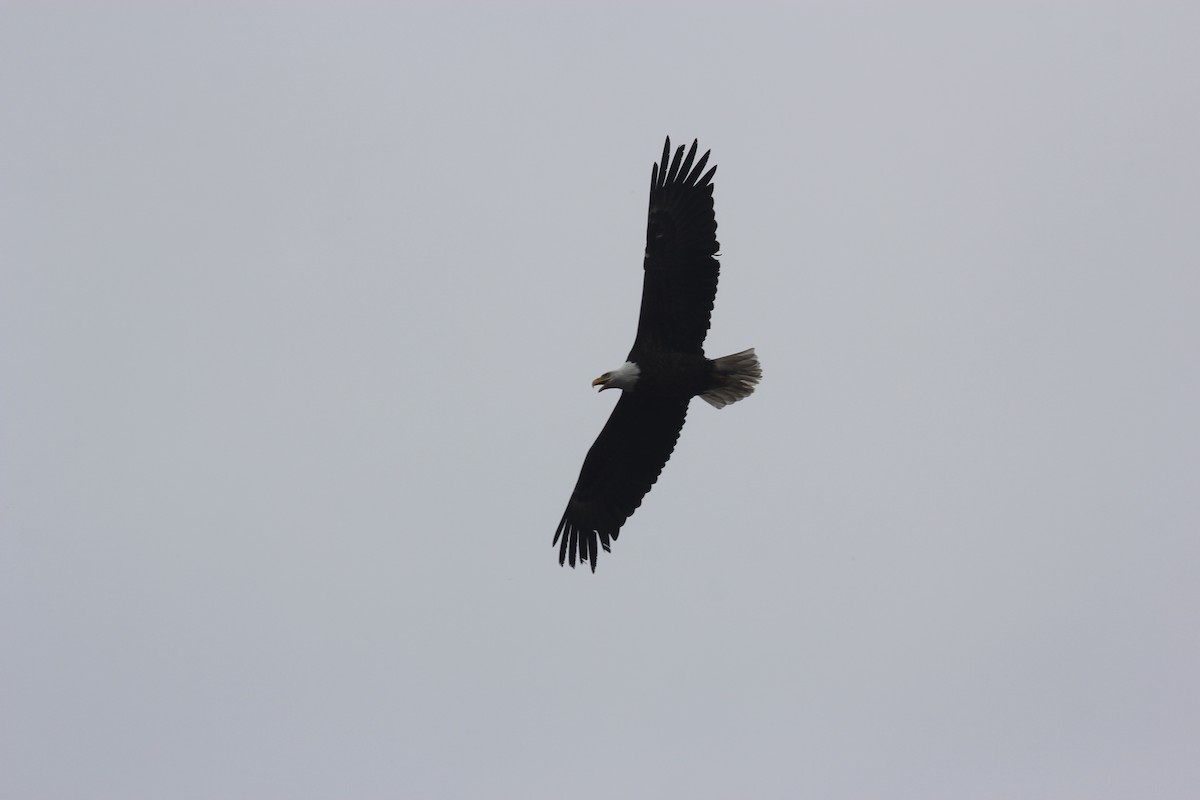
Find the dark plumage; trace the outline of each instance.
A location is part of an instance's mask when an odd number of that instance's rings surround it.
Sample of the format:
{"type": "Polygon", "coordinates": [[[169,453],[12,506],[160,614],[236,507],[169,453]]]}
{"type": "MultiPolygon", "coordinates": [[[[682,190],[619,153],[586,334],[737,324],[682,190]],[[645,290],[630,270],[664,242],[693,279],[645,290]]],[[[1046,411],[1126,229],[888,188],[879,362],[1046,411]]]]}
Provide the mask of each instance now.
{"type": "Polygon", "coordinates": [[[681,145],[668,165],[671,141],[667,138],[661,162],[652,168],[641,309],[637,334],[625,365],[593,381],[602,388],[622,388],[622,396],[588,454],[553,541],[560,546],[560,563],[589,562],[594,572],[600,547],[608,552],[625,520],[633,514],[658,477],[676,445],[692,397],[699,396],[719,408],[751,394],[762,374],[753,349],[712,361],[704,356],[703,343],[709,328],[719,275],[712,179],[716,166],[705,172],[709,151],[695,161],[698,144],[695,140],[686,155],[681,145]]]}

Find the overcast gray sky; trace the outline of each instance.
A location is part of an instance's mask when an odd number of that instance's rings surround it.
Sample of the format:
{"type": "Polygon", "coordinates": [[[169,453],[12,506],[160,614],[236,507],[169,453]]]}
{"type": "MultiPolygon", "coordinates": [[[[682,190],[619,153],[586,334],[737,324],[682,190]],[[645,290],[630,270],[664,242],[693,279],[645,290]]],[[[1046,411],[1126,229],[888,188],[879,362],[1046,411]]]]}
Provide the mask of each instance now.
{"type": "Polygon", "coordinates": [[[699,5],[10,3],[0,11],[0,548],[0,796],[18,798],[1048,798],[1195,798],[1200,792],[1200,321],[1200,7],[1193,3],[821,3],[738,11],[699,5]],[[708,353],[757,347],[766,375],[755,397],[719,412],[697,401],[669,466],[596,574],[560,569],[550,541],[585,454],[616,400],[588,383],[623,360],[636,330],[649,169],[666,136],[712,148],[723,272],[708,353]]]}

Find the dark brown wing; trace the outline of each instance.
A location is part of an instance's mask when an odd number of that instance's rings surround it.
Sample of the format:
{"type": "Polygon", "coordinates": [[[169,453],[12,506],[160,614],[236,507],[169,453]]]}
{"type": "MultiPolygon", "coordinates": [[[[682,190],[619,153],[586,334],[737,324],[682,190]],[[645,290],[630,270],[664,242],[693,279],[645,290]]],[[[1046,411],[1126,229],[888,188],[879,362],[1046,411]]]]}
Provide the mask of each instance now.
{"type": "Polygon", "coordinates": [[[677,149],[668,168],[671,141],[667,138],[661,163],[653,166],[650,192],[642,303],[634,351],[649,349],[672,352],[702,354],[717,289],[719,269],[712,179],[716,166],[704,173],[709,151],[693,164],[698,144],[695,140],[685,158],[683,146],[677,149]]]}
{"type": "Polygon", "coordinates": [[[589,562],[594,573],[600,547],[607,551],[627,518],[634,512],[657,479],[674,449],[686,416],[688,399],[668,400],[624,393],[586,457],[577,483],[555,535],[554,543],[560,543],[560,563],[589,562]]]}

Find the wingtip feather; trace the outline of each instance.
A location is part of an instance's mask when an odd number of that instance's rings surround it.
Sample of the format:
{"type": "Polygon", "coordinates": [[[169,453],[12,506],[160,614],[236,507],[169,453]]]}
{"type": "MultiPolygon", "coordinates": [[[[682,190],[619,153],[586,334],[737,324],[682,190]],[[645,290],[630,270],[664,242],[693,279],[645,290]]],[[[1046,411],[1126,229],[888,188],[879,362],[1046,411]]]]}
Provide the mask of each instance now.
{"type": "Polygon", "coordinates": [[[698,140],[694,140],[692,145],[678,173],[681,181],[686,184],[687,179],[690,175],[691,167],[698,148],[698,140]]]}
{"type": "Polygon", "coordinates": [[[684,146],[679,146],[676,151],[672,160],[669,172],[665,180],[665,184],[673,184],[676,180],[679,174],[685,148],[684,146]]]}
{"type": "Polygon", "coordinates": [[[697,184],[711,155],[711,150],[705,152],[692,170],[685,182],[692,186],[697,184]]]}

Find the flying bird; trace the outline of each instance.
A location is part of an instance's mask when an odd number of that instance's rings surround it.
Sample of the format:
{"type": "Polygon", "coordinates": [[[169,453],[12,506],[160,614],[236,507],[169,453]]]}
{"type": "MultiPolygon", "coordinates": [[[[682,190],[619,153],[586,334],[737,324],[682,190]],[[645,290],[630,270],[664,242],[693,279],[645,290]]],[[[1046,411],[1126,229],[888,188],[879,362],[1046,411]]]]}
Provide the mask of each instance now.
{"type": "Polygon", "coordinates": [[[762,376],[760,365],[753,349],[716,359],[706,359],[703,349],[716,294],[719,271],[712,179],[717,167],[705,171],[711,150],[695,161],[698,144],[695,140],[685,156],[681,145],[668,164],[671,139],[667,138],[660,163],[652,167],[640,318],[635,340],[624,364],[591,382],[601,390],[621,389],[621,397],[588,454],[554,538],[561,564],[589,563],[594,573],[600,548],[609,553],[623,525],[655,483],[676,445],[692,397],[698,396],[718,409],[751,395],[762,376]]]}

